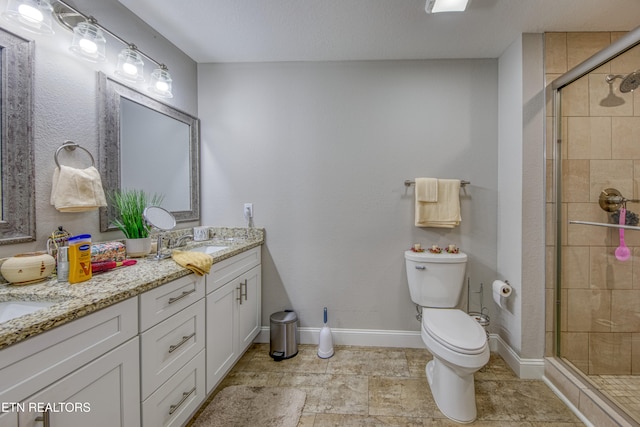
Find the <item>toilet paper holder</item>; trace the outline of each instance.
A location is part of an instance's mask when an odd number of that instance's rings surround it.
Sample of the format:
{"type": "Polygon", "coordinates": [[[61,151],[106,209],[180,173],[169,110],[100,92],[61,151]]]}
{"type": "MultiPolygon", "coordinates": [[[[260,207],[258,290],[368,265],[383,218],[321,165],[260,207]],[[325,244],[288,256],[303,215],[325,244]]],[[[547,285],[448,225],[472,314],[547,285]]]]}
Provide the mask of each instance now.
{"type": "Polygon", "coordinates": [[[471,292],[469,279],[468,278],[467,289],[467,311],[468,315],[472,317],[482,326],[486,329],[490,323],[490,317],[487,312],[488,312],[488,308],[484,306],[483,302],[483,298],[484,288],[483,283],[480,283],[480,289],[474,293],[479,294],[480,306],[480,311],[470,311],[470,296],[471,292]]]}

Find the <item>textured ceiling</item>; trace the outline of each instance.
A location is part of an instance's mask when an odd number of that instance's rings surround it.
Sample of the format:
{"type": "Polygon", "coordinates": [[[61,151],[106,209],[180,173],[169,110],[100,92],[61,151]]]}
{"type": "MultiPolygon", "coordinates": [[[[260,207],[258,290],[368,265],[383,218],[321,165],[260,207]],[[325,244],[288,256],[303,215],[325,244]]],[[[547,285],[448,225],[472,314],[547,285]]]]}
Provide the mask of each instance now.
{"type": "Polygon", "coordinates": [[[124,5],[158,31],[197,62],[243,62],[419,59],[438,58],[497,58],[520,33],[554,31],[628,31],[640,25],[640,0],[473,0],[465,13],[426,14],[424,10],[425,0],[179,0],[118,0],[124,5]]]}

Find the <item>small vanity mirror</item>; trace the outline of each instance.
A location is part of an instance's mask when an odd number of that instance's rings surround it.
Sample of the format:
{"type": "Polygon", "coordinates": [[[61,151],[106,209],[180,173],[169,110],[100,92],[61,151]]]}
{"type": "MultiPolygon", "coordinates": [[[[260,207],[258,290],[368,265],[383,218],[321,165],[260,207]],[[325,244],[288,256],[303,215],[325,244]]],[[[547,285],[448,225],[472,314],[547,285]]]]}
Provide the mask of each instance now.
{"type": "MultiPolygon", "coordinates": [[[[101,172],[106,191],[136,188],[141,189],[150,194],[162,194],[164,207],[174,215],[176,222],[198,221],[200,205],[199,196],[199,122],[197,118],[151,98],[108,77],[103,73],[99,73],[100,109],[100,162],[101,172]]],[[[116,212],[110,207],[101,210],[101,231],[114,230],[113,221],[116,212]]]]}
{"type": "Polygon", "coordinates": [[[162,231],[169,231],[173,229],[176,225],[176,220],[174,216],[170,212],[165,209],[161,207],[155,206],[149,206],[143,211],[143,215],[146,222],[153,227],[162,231]]]}
{"type": "MultiPolygon", "coordinates": [[[[143,210],[143,216],[146,223],[152,227],[162,231],[171,231],[176,225],[176,220],[172,213],[163,208],[156,206],[149,206],[143,210]]],[[[162,233],[158,233],[156,255],[150,256],[151,259],[160,260],[170,257],[170,253],[162,253],[162,239],[163,241],[162,233]]]]}

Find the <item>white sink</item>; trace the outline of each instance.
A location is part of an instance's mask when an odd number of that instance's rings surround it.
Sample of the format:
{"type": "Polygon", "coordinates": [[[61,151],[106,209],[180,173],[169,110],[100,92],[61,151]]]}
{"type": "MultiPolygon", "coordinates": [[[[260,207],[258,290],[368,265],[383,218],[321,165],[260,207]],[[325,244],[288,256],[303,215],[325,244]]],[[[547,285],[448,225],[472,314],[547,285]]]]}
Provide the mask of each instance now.
{"type": "Polygon", "coordinates": [[[8,321],[18,317],[32,313],[52,306],[53,305],[57,304],[57,302],[43,301],[14,301],[8,301],[0,302],[0,323],[8,321]]]}
{"type": "Polygon", "coordinates": [[[210,255],[228,248],[228,246],[227,246],[205,245],[207,246],[202,246],[191,249],[191,251],[200,252],[202,252],[210,255]]]}

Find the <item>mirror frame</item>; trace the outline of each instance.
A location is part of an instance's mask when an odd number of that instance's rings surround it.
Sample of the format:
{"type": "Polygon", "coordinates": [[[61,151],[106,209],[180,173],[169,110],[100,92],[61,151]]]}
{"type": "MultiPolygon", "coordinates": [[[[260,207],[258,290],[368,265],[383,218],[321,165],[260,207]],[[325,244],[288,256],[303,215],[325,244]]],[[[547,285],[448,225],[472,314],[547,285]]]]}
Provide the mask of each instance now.
{"type": "MultiPolygon", "coordinates": [[[[147,96],[106,76],[106,74],[99,72],[98,84],[100,128],[99,135],[100,139],[99,144],[100,166],[104,189],[107,194],[111,191],[121,188],[120,157],[121,140],[120,135],[120,98],[125,98],[184,123],[188,125],[190,130],[190,195],[191,209],[182,211],[171,211],[178,222],[200,221],[200,180],[199,165],[200,123],[199,119],[175,108],[147,96]]],[[[101,231],[112,231],[118,229],[112,224],[116,216],[114,207],[110,205],[100,209],[100,221],[101,231]]]]}
{"type": "Polygon", "coordinates": [[[0,28],[1,70],[0,94],[1,104],[1,134],[0,138],[1,162],[2,214],[0,218],[0,244],[12,244],[32,241],[36,240],[35,205],[35,181],[33,120],[34,42],[23,38],[0,28]]]}

